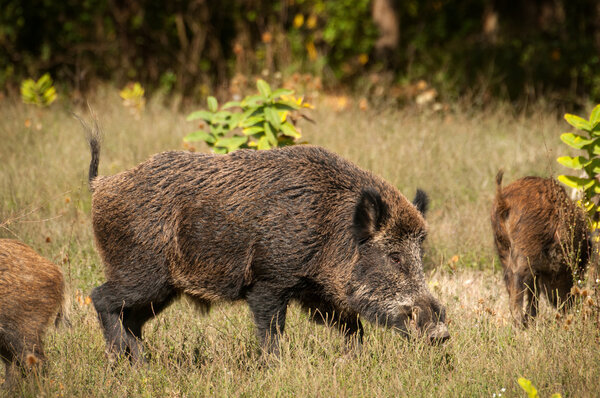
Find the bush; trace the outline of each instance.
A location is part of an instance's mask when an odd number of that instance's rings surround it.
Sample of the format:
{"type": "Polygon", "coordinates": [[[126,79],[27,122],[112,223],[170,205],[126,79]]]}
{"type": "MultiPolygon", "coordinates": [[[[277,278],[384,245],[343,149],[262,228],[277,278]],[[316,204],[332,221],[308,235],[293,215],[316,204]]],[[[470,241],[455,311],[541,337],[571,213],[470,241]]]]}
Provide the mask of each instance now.
{"type": "Polygon", "coordinates": [[[599,226],[595,216],[598,211],[598,201],[597,197],[600,193],[600,181],[598,178],[600,175],[600,104],[593,109],[588,120],[572,114],[565,114],[565,120],[572,126],[582,132],[577,134],[571,132],[562,134],[560,138],[564,143],[573,148],[579,150],[584,151],[586,156],[561,156],[557,160],[560,164],[574,170],[582,170],[581,176],[565,175],[558,176],[558,180],[570,187],[581,191],[583,195],[581,202],[590,217],[589,218],[592,222],[591,228],[594,230],[599,226]]]}
{"type": "Polygon", "coordinates": [[[311,105],[302,103],[302,99],[294,99],[292,90],[282,88],[272,91],[270,85],[263,80],[257,80],[258,94],[246,97],[240,102],[228,102],[222,106],[220,111],[216,98],[209,96],[207,102],[209,110],[200,110],[192,113],[187,117],[187,121],[201,120],[203,125],[207,126],[209,130],[199,130],[189,134],[184,138],[184,142],[203,141],[216,153],[222,154],[234,151],[241,148],[267,149],[295,144],[294,143],[302,136],[294,124],[294,119],[290,113],[311,105]],[[229,135],[233,131],[241,131],[241,135],[237,134],[229,135]]]}
{"type": "Polygon", "coordinates": [[[32,79],[27,79],[21,83],[21,94],[23,102],[27,104],[31,104],[43,107],[49,106],[51,104],[56,100],[57,96],[52,80],[49,74],[47,73],[36,81],[32,79]]]}

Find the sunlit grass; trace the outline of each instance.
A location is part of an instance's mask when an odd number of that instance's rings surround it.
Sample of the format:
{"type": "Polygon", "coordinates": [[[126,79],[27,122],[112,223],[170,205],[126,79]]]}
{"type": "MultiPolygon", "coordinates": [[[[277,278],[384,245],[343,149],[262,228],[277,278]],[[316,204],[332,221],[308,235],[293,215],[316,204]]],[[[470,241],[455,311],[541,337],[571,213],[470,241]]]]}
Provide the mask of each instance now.
{"type": "MultiPolygon", "coordinates": [[[[355,104],[338,113],[317,99],[312,123],[302,122],[303,137],[313,144],[322,145],[387,179],[411,198],[419,187],[429,192],[432,201],[426,263],[431,289],[447,307],[451,340],[442,347],[431,347],[419,341],[408,341],[392,331],[366,324],[366,339],[361,353],[347,353],[342,337],[333,329],[313,324],[295,305],[290,309],[280,359],[264,360],[259,350],[250,314],[245,303],[218,303],[207,316],[201,316],[188,301],[180,300],[144,327],[149,364],[131,367],[126,360],[111,364],[105,358],[103,337],[87,294],[104,280],[102,267],[94,248],[90,222],[90,195],[87,189],[89,150],[81,128],[63,102],[44,110],[26,106],[5,97],[0,104],[0,237],[20,238],[63,268],[72,300],[71,328],[50,329],[46,342],[48,362],[43,373],[23,379],[16,396],[146,396],[151,397],[214,396],[491,396],[505,388],[506,396],[519,396],[518,376],[529,378],[544,396],[559,391],[565,396],[595,396],[600,366],[599,332],[595,323],[573,310],[569,325],[545,305],[538,321],[526,331],[514,327],[508,313],[507,296],[495,263],[489,215],[496,171],[504,167],[507,182],[525,175],[553,175],[560,170],[554,159],[564,151],[557,137],[567,126],[543,107],[529,115],[515,115],[506,104],[486,111],[471,111],[463,105],[438,113],[419,108],[362,110],[355,104]]],[[[184,116],[150,100],[139,120],[123,107],[116,90],[101,89],[90,102],[105,132],[99,174],[112,174],[130,167],[159,151],[183,148],[182,137],[196,128],[184,116]]],[[[86,109],[73,109],[85,115],[86,109]]]]}

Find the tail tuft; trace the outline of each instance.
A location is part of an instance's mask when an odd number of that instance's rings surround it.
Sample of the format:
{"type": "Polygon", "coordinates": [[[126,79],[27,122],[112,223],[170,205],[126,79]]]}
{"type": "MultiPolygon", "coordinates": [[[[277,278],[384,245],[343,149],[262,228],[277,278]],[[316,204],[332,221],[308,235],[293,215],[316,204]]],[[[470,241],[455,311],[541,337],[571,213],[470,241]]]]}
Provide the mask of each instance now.
{"type": "Polygon", "coordinates": [[[85,131],[88,142],[90,147],[91,155],[88,177],[88,182],[90,191],[93,192],[93,181],[98,175],[98,170],[100,151],[101,132],[99,127],[97,118],[90,109],[92,116],[92,126],[88,125],[82,118],[75,114],[72,115],[77,119],[78,119],[85,131]]]}

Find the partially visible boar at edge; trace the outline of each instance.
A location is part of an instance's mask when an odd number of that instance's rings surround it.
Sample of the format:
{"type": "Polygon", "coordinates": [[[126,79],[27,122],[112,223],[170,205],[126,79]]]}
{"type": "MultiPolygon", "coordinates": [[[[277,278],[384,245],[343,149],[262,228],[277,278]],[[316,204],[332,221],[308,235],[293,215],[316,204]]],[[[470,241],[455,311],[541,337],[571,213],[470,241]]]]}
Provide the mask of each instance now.
{"type": "Polygon", "coordinates": [[[284,328],[288,303],[294,299],[316,316],[312,320],[332,319],[349,340],[361,342],[363,333],[361,318],[396,328],[408,335],[410,324],[432,341],[445,341],[449,336],[445,323],[445,310],[428,290],[422,268],[422,244],[427,231],[424,213],[429,199],[419,190],[413,204],[387,182],[322,148],[307,146],[297,146],[265,151],[240,150],[225,156],[172,151],[160,153],[131,169],[112,176],[97,176],[100,143],[93,132],[90,138],[92,157],[89,176],[92,195],[92,217],[96,244],[105,266],[106,283],[94,289],[91,296],[102,326],[110,354],[129,354],[134,361],[144,358],[140,342],[143,324],[181,295],[187,295],[205,308],[217,300],[246,300],[251,310],[264,352],[278,353],[278,337],[284,328]]]}
{"type": "Polygon", "coordinates": [[[570,292],[574,278],[582,275],[589,258],[591,247],[584,213],[568,197],[564,189],[554,180],[549,178],[529,177],[522,178],[503,188],[502,183],[503,172],[500,170],[496,178],[497,190],[491,213],[491,220],[496,247],[504,272],[504,279],[509,296],[510,308],[515,321],[525,326],[537,315],[540,294],[545,294],[551,303],[556,307],[563,303],[565,310],[571,302],[570,292]],[[525,298],[526,311],[523,312],[525,298]]]}
{"type": "Polygon", "coordinates": [[[59,267],[41,256],[28,246],[18,241],[9,239],[0,239],[0,355],[6,367],[5,386],[9,387],[13,386],[21,371],[39,363],[44,360],[43,338],[47,328],[52,322],[61,320],[64,315],[62,309],[64,290],[64,282],[62,273],[59,267]]]}

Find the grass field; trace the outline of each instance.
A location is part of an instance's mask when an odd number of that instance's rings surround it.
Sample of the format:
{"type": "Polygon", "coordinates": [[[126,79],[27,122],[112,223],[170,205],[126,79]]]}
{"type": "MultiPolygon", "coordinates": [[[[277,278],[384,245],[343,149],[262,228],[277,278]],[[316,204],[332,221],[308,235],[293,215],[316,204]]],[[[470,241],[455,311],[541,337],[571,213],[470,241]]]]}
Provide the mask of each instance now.
{"type": "MultiPolygon", "coordinates": [[[[418,108],[361,110],[353,104],[346,110],[335,112],[324,99],[315,101],[314,124],[302,122],[303,137],[313,144],[324,146],[389,180],[411,199],[419,186],[430,194],[432,204],[428,219],[430,227],[425,264],[431,289],[447,308],[451,340],[442,347],[431,347],[419,341],[407,341],[395,332],[368,324],[362,353],[346,354],[342,337],[333,329],[315,325],[295,306],[289,312],[280,359],[262,360],[249,312],[244,303],[218,303],[206,317],[195,312],[193,305],[182,299],[144,327],[145,343],[151,359],[146,366],[132,366],[126,361],[110,364],[105,357],[103,337],[87,294],[104,280],[102,266],[93,244],[87,174],[90,154],[81,127],[68,111],[86,114],[86,110],[57,103],[47,110],[26,106],[12,98],[0,98],[0,236],[20,239],[62,267],[69,287],[72,327],[51,328],[46,339],[48,362],[44,372],[26,377],[15,392],[15,396],[147,397],[220,396],[494,396],[525,396],[516,381],[521,375],[533,381],[543,397],[558,392],[567,397],[590,397],[599,395],[600,335],[597,318],[590,318],[581,306],[557,320],[555,311],[545,305],[538,321],[526,331],[514,327],[509,317],[506,294],[493,248],[489,214],[497,169],[504,168],[506,182],[525,175],[556,175],[560,170],[555,158],[566,151],[557,137],[569,128],[557,115],[542,107],[517,115],[505,104],[485,111],[471,110],[464,104],[440,113],[418,108]]],[[[115,89],[101,88],[90,101],[105,132],[99,174],[112,174],[131,167],[158,151],[183,148],[182,137],[195,128],[182,114],[151,100],[139,121],[122,106],[115,89]]]]}

